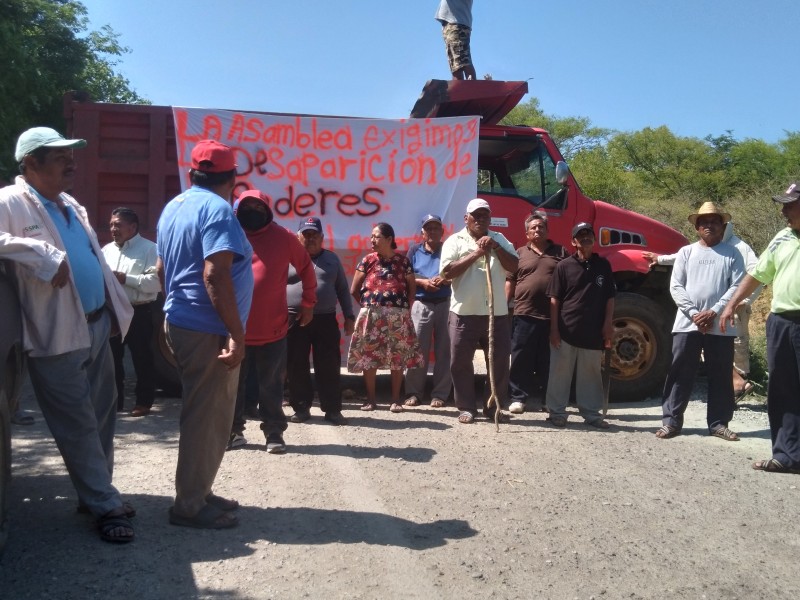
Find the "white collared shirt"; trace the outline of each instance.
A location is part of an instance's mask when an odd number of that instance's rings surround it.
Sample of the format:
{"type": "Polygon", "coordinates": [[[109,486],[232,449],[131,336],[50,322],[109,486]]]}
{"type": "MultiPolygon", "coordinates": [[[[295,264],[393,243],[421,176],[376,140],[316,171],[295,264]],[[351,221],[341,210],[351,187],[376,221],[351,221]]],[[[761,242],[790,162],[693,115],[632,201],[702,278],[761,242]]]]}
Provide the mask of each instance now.
{"type": "Polygon", "coordinates": [[[126,278],[123,288],[130,302],[134,305],[154,301],[161,288],[156,271],[157,251],[155,243],[142,237],[137,232],[135,236],[123,243],[121,247],[114,242],[105,245],[102,249],[105,259],[112,271],[126,273],[126,278]]]}

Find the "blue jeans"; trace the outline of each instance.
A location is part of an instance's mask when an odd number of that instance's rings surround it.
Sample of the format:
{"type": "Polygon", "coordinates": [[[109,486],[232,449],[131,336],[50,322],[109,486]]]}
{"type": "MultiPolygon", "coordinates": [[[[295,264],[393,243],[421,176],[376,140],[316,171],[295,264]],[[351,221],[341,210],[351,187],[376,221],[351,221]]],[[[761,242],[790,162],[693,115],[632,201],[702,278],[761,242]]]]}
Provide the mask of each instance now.
{"type": "Polygon", "coordinates": [[[731,372],[734,353],[734,337],[693,332],[681,333],[673,333],[672,362],[665,384],[663,395],[663,424],[681,429],[683,425],[685,411],[688,405],[702,351],[706,366],[708,386],[707,423],[710,433],[721,427],[726,427],[733,416],[735,405],[731,372]]]}
{"type": "Polygon", "coordinates": [[[265,435],[280,434],[288,428],[288,421],[282,407],[283,395],[283,384],[286,372],[287,356],[287,341],[285,337],[277,341],[258,346],[247,346],[245,358],[241,367],[232,432],[243,433],[245,425],[246,382],[251,369],[257,370],[259,411],[262,421],[261,428],[265,435]]]}
{"type": "Polygon", "coordinates": [[[107,312],[95,322],[88,324],[91,341],[91,347],[53,356],[29,357],[28,362],[30,377],[40,408],[65,463],[80,503],[88,507],[92,514],[99,517],[121,506],[122,502],[119,492],[112,484],[114,460],[114,441],[116,410],[116,390],[113,361],[109,344],[110,316],[107,312]]]}

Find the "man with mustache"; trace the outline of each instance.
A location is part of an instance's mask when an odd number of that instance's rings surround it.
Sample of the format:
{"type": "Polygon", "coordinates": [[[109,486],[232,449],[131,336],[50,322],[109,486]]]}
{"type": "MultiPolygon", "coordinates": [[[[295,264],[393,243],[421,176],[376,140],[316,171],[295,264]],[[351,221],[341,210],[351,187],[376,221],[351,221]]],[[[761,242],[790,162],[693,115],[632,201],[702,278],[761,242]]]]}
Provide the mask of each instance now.
{"type": "Polygon", "coordinates": [[[122,500],[112,482],[116,401],[113,361],[108,343],[112,329],[125,336],[133,313],[129,301],[105,261],[84,207],[65,192],[73,185],[75,169],[73,149],[86,147],[86,140],[66,139],[53,129],[37,126],[19,135],[15,155],[21,171],[14,184],[0,190],[0,258],[8,259],[23,309],[24,341],[31,381],[44,417],[62,455],[78,497],[78,511],[93,514],[102,540],[113,542],[131,542],[135,535],[129,519],[136,511],[122,500]]]}
{"type": "Polygon", "coordinates": [[[734,414],[735,403],[730,369],[734,355],[734,339],[738,331],[732,327],[722,333],[718,328],[718,317],[733,295],[745,271],[744,259],[738,249],[722,242],[724,229],[731,216],[713,202],[706,202],[687,219],[696,229],[699,240],[680,249],[673,268],[670,284],[670,291],[678,309],[673,327],[672,361],[663,392],[662,425],[656,432],[657,438],[666,439],[680,435],[683,424],[684,416],[702,354],[705,360],[708,383],[707,422],[710,435],[729,441],[738,441],[738,435],[727,427],[734,414]]]}
{"type": "Polygon", "coordinates": [[[576,381],[576,400],[581,415],[589,426],[607,430],[610,424],[602,418],[603,390],[601,368],[602,348],[609,348],[613,332],[612,321],[614,306],[615,286],[610,262],[594,253],[595,235],[591,223],[581,222],[572,228],[572,244],[576,251],[573,255],[559,262],[548,285],[547,294],[550,298],[550,338],[551,352],[546,401],[549,416],[547,420],[556,427],[563,428],[567,423],[567,407],[573,375],[576,381]]]}

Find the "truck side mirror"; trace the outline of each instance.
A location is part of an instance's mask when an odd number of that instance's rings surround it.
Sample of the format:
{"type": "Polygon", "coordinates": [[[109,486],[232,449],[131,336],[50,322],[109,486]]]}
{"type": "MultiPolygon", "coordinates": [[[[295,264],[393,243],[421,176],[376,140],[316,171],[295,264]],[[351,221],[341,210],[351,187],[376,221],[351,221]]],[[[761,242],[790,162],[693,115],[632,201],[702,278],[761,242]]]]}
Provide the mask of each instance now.
{"type": "Polygon", "coordinates": [[[556,180],[559,185],[565,185],[568,179],[569,175],[569,168],[565,161],[561,160],[556,163],[555,170],[555,174],[556,180]]]}

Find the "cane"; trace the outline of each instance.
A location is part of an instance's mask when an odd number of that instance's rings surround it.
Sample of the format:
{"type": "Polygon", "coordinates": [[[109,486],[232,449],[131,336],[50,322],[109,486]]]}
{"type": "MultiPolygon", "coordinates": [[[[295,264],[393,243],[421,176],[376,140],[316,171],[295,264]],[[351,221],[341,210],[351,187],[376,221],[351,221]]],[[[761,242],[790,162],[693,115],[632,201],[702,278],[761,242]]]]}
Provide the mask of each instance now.
{"type": "Polygon", "coordinates": [[[492,405],[496,406],[494,417],[496,428],[496,432],[499,432],[500,405],[496,390],[493,370],[494,360],[494,339],[495,323],[493,290],[490,265],[491,251],[484,256],[486,267],[486,274],[488,291],[489,333],[488,361],[487,370],[490,386],[490,396],[487,402],[487,408],[491,409],[492,405]]]}

